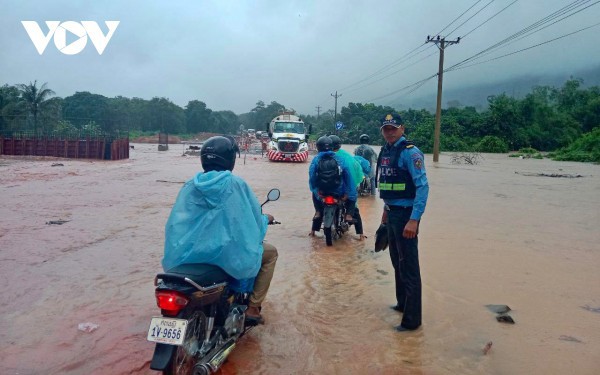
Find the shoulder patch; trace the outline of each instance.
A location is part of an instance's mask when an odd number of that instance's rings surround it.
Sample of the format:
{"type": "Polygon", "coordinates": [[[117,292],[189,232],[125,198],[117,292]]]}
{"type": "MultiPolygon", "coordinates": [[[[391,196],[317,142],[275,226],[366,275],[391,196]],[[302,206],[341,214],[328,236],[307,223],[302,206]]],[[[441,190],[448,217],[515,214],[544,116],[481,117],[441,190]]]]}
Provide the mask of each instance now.
{"type": "Polygon", "coordinates": [[[414,166],[417,169],[421,169],[423,166],[423,158],[421,154],[419,153],[413,153],[411,156],[414,166]]]}

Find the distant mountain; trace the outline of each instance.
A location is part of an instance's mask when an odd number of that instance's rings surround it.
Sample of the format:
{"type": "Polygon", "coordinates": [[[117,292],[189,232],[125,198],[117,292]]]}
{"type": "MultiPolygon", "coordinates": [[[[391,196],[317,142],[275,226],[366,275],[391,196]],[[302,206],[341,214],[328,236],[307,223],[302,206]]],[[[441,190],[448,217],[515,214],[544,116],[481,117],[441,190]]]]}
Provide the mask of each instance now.
{"type": "MultiPolygon", "coordinates": [[[[562,87],[565,81],[571,78],[579,78],[583,79],[583,87],[596,86],[600,86],[600,65],[593,68],[578,71],[571,74],[540,75],[536,76],[522,76],[507,80],[453,89],[444,90],[443,95],[442,108],[448,108],[450,103],[461,106],[473,106],[481,110],[487,108],[487,97],[491,95],[496,95],[504,93],[517,98],[523,98],[536,86],[545,86],[562,87]]],[[[423,108],[433,112],[435,111],[436,93],[429,95],[416,98],[409,102],[395,103],[393,106],[399,109],[409,109],[407,108],[419,109],[423,108]]]]}

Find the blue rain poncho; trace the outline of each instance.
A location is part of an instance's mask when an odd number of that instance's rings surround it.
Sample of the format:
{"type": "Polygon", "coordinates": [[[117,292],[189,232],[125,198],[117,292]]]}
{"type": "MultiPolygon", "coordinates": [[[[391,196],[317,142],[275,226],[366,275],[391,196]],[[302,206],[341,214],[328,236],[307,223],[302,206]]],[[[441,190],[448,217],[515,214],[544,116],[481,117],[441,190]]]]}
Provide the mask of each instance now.
{"type": "Polygon", "coordinates": [[[350,169],[352,167],[347,164],[347,159],[344,159],[336,153],[332,151],[325,151],[323,152],[319,152],[313,159],[309,167],[309,188],[315,197],[319,197],[319,190],[317,186],[317,178],[316,173],[320,159],[326,154],[333,155],[338,164],[342,169],[342,182],[335,193],[340,196],[347,195],[349,200],[356,201],[357,197],[357,190],[354,186],[353,178],[350,169]]]}
{"type": "Polygon", "coordinates": [[[211,171],[204,173],[199,173],[192,179],[186,182],[180,191],[173,207],[165,228],[165,246],[162,264],[165,271],[183,263],[204,263],[218,266],[235,279],[253,278],[257,275],[261,264],[263,249],[262,242],[266,233],[268,221],[267,216],[262,214],[260,205],[256,197],[245,181],[227,171],[211,171]]]}

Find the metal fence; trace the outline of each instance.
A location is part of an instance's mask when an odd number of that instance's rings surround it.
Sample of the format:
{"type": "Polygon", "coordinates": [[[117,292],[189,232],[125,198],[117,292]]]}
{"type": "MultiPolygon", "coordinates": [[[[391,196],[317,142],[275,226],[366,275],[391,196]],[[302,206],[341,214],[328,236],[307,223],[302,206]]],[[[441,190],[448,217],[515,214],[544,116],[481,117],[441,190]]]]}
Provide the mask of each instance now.
{"type": "Polygon", "coordinates": [[[0,133],[0,155],[4,155],[23,156],[27,155],[36,156],[46,156],[70,158],[100,159],[107,160],[117,160],[129,158],[129,139],[127,134],[113,134],[77,132],[57,133],[52,133],[46,134],[26,132],[15,132],[13,133],[0,133]]]}

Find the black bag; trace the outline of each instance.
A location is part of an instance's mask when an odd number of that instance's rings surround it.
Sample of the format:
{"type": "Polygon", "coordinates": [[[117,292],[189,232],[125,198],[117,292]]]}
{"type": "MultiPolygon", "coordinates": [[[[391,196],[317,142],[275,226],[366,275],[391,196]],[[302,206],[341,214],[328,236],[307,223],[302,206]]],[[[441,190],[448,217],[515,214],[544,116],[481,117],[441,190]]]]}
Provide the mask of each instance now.
{"type": "Polygon", "coordinates": [[[365,148],[361,146],[360,146],[356,148],[354,154],[355,152],[355,155],[359,156],[364,157],[364,154],[365,148]]]}
{"type": "Polygon", "coordinates": [[[359,145],[355,150],[355,155],[365,158],[370,164],[374,155],[373,151],[368,148],[368,146],[363,145],[359,145]]]}
{"type": "Polygon", "coordinates": [[[342,170],[333,155],[329,154],[324,154],[319,161],[316,170],[316,181],[319,191],[324,194],[330,194],[335,193],[341,184],[342,180],[342,170]]]}
{"type": "Polygon", "coordinates": [[[388,238],[387,228],[386,224],[382,223],[378,229],[377,229],[375,237],[375,252],[383,251],[384,250],[388,247],[389,243],[388,238]]]}

